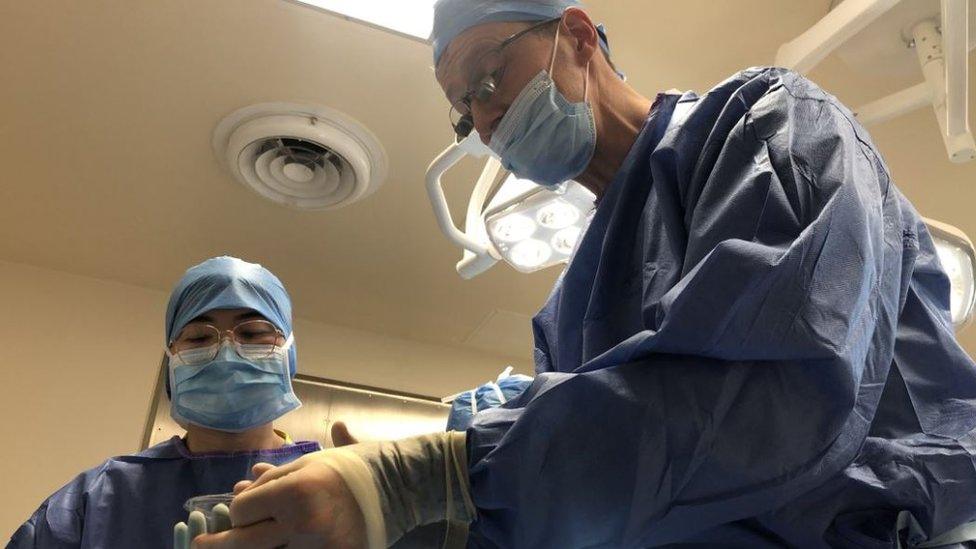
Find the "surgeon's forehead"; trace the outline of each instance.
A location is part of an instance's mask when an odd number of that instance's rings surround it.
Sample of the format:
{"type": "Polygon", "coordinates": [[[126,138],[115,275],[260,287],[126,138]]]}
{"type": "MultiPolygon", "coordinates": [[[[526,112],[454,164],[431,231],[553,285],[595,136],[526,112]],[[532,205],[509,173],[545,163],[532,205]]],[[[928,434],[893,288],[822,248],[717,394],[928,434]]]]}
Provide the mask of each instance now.
{"type": "Polygon", "coordinates": [[[516,32],[525,28],[528,23],[516,22],[491,22],[478,25],[465,30],[452,40],[442,55],[436,68],[435,75],[442,88],[449,99],[454,100],[460,97],[467,89],[473,76],[471,72],[477,69],[475,65],[483,54],[496,47],[504,40],[516,32]]]}
{"type": "Polygon", "coordinates": [[[234,309],[215,309],[199,315],[190,321],[188,324],[203,323],[213,323],[221,320],[234,322],[238,323],[250,320],[268,320],[264,315],[252,309],[242,308],[236,308],[234,309]]]}

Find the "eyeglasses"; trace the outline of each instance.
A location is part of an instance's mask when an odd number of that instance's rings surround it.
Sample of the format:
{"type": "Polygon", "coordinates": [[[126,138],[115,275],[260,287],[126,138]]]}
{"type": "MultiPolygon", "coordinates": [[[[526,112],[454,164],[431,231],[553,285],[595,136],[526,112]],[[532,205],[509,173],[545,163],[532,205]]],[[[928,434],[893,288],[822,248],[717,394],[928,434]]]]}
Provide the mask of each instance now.
{"type": "Polygon", "coordinates": [[[489,61],[494,58],[494,62],[499,67],[489,71],[477,81],[475,86],[467,91],[457,100],[452,103],[449,115],[450,121],[459,141],[465,138],[470,134],[474,127],[473,117],[471,113],[471,104],[475,99],[483,103],[488,101],[495,93],[498,85],[504,75],[505,63],[501,63],[500,59],[504,49],[522,37],[531,32],[550,24],[561,20],[561,18],[555,18],[538,23],[511,35],[494,48],[481,55],[476,62],[474,66],[482,67],[489,66],[489,61]]]}
{"type": "Polygon", "coordinates": [[[189,365],[198,365],[214,360],[218,354],[225,333],[229,334],[229,338],[238,354],[244,359],[261,359],[272,355],[283,345],[284,334],[270,322],[263,320],[249,320],[239,324],[232,329],[224,332],[209,324],[191,324],[183,328],[171,344],[173,350],[167,354],[177,357],[183,363],[189,365]]]}

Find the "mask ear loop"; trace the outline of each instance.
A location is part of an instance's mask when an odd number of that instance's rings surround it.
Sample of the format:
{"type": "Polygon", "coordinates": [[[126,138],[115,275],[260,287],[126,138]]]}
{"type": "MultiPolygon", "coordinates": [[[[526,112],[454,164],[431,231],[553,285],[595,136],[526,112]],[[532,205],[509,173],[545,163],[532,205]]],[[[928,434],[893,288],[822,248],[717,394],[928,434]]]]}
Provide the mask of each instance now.
{"type": "Polygon", "coordinates": [[[589,70],[590,62],[588,61],[585,69],[584,84],[584,97],[583,99],[584,103],[588,103],[588,90],[589,74],[589,70]]]}
{"type": "Polygon", "coordinates": [[[557,24],[557,30],[555,34],[555,37],[550,61],[549,70],[550,77],[554,76],[553,75],[554,64],[558,47],[558,41],[560,36],[561,26],[561,19],[557,24]]]}
{"type": "MultiPolygon", "coordinates": [[[[560,36],[562,20],[561,19],[557,25],[557,30],[556,32],[548,71],[550,76],[554,80],[554,64],[558,47],[558,41],[560,36]]],[[[588,93],[589,71],[590,62],[588,61],[585,68],[584,85],[584,95],[583,102],[588,104],[588,93]]]]}

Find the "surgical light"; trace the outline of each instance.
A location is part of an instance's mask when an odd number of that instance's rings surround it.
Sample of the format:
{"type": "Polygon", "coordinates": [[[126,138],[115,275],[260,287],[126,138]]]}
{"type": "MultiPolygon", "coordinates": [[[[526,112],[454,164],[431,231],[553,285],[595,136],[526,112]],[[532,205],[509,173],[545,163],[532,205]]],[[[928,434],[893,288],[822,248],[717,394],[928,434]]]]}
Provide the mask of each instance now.
{"type": "Polygon", "coordinates": [[[540,225],[553,229],[563,229],[577,222],[580,216],[580,210],[576,207],[562,200],[558,200],[540,209],[537,218],[540,225]]]}
{"type": "Polygon", "coordinates": [[[491,224],[490,231],[493,237],[502,242],[511,243],[518,242],[532,236],[536,229],[536,223],[531,219],[521,214],[511,214],[498,219],[491,224]]]}
{"type": "Polygon", "coordinates": [[[447,147],[429,166],[426,175],[426,188],[439,228],[450,241],[462,248],[462,258],[456,265],[457,272],[465,279],[473,278],[493,267],[500,260],[504,260],[518,271],[527,273],[568,262],[589,222],[596,197],[582,185],[570,181],[549,189],[507,173],[474,131],[466,138],[447,147]],[[444,173],[466,156],[486,159],[486,165],[475,185],[468,203],[463,230],[455,224],[441,182],[444,173]]]}
{"type": "Polygon", "coordinates": [[[546,243],[539,240],[530,239],[524,240],[512,246],[508,253],[509,258],[516,268],[520,267],[527,270],[536,270],[541,268],[553,257],[553,248],[546,243]]]}
{"type": "Polygon", "coordinates": [[[927,219],[926,223],[932,236],[940,262],[950,281],[950,311],[952,322],[957,328],[967,325],[973,317],[976,301],[976,255],[972,243],[959,229],[943,223],[927,219]]]}
{"type": "Polygon", "coordinates": [[[971,297],[972,287],[967,284],[960,284],[960,282],[972,277],[971,266],[964,260],[964,252],[959,248],[945,244],[936,247],[940,261],[950,280],[951,284],[950,302],[952,319],[954,323],[962,319],[965,313],[964,304],[971,297]]]}
{"type": "Polygon", "coordinates": [[[553,236],[551,243],[553,249],[560,253],[568,256],[572,254],[578,242],[582,232],[581,228],[573,226],[561,230],[553,236]]]}
{"type": "Polygon", "coordinates": [[[535,185],[525,185],[525,181],[510,174],[483,214],[493,249],[517,270],[528,273],[562,263],[568,262],[589,219],[587,213],[593,209],[595,196],[576,182],[566,182],[552,189],[535,185]]]}

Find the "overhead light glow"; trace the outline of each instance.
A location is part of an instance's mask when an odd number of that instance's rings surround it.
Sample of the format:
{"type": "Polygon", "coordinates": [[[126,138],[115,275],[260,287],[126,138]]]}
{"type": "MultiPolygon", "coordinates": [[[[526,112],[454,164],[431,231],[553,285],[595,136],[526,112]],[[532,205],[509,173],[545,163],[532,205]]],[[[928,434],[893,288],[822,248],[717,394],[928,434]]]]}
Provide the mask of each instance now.
{"type": "Polygon", "coordinates": [[[552,242],[552,246],[557,252],[568,256],[573,253],[582,231],[580,227],[576,226],[571,226],[561,230],[553,236],[552,242]]]}
{"type": "Polygon", "coordinates": [[[309,5],[339,14],[354,19],[426,40],[429,36],[432,28],[434,0],[294,0],[299,3],[309,5]]]}
{"type": "Polygon", "coordinates": [[[562,229],[567,227],[576,223],[580,216],[580,209],[562,200],[558,200],[540,209],[538,215],[538,222],[543,226],[552,229],[562,229]]]}
{"type": "Polygon", "coordinates": [[[493,236],[504,242],[517,242],[532,236],[536,229],[536,225],[534,221],[525,215],[514,213],[501,218],[491,224],[491,231],[493,236]]]}
{"type": "Polygon", "coordinates": [[[582,234],[589,223],[588,213],[593,209],[594,195],[584,187],[574,182],[567,182],[553,188],[543,188],[533,183],[527,187],[521,186],[522,180],[510,176],[502,186],[483,215],[489,238],[498,255],[520,272],[529,273],[555,265],[567,263],[574,253],[582,234]],[[521,192],[515,192],[512,188],[519,188],[521,192]]]}
{"type": "Polygon", "coordinates": [[[510,255],[511,261],[517,265],[526,268],[538,268],[547,262],[552,255],[552,248],[544,242],[538,240],[531,239],[524,240],[512,247],[510,255]]]}

